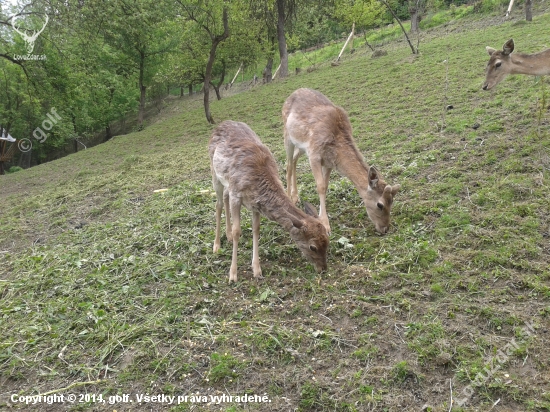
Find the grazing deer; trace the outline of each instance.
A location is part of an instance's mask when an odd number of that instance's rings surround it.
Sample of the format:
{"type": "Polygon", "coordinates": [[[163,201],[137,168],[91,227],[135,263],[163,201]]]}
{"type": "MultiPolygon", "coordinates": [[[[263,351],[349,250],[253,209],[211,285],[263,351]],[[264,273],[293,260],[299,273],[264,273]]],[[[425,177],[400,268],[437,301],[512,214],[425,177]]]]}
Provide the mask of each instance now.
{"type": "Polygon", "coordinates": [[[391,186],[386,183],[375,168],[366,164],[353,139],[350,121],[345,111],[341,108],[334,105],[326,96],[315,90],[301,88],[292,93],[284,103],[282,111],[284,123],[284,139],[287,156],[287,193],[294,203],[298,201],[298,193],[296,177],[297,160],[303,153],[307,154],[316,183],[320,201],[319,213],[321,221],[330,234],[330,228],[326,206],[326,196],[331,170],[335,169],[354,183],[365,205],[369,217],[375,225],[377,231],[382,234],[386,233],[390,224],[390,213],[394,197],[400,188],[400,185],[391,186]]]}
{"type": "Polygon", "coordinates": [[[237,281],[237,251],[239,238],[241,234],[240,221],[241,204],[252,212],[253,253],[252,267],[255,278],[261,278],[262,273],[259,261],[258,245],[260,221],[260,214],[280,224],[288,233],[308,260],[312,263],[318,272],[326,270],[329,239],[325,229],[321,223],[313,206],[306,203],[305,213],[294,205],[288,197],[279,178],[276,161],[269,150],[246,124],[232,121],[224,121],[213,132],[209,145],[213,186],[217,196],[216,213],[216,232],[213,250],[215,254],[220,249],[220,228],[221,214],[225,205],[226,219],[226,234],[228,241],[233,242],[232,262],[229,275],[229,281],[237,281]]]}
{"type": "Polygon", "coordinates": [[[500,82],[509,74],[526,74],[540,76],[550,74],[550,49],[535,54],[513,53],[514,47],[514,42],[511,38],[503,46],[502,51],[487,46],[486,49],[490,57],[486,70],[486,79],[483,85],[483,90],[488,90],[494,87],[500,82]]]}

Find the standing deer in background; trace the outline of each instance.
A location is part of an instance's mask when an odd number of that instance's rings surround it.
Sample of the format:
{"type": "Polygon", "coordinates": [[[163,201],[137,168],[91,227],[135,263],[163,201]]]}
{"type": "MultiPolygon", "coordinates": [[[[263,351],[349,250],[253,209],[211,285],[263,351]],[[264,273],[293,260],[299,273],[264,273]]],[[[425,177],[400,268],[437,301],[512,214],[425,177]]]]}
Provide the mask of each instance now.
{"type": "Polygon", "coordinates": [[[509,74],[524,74],[540,76],[550,74],[550,49],[535,54],[513,53],[514,47],[514,42],[511,38],[503,46],[502,51],[487,46],[486,49],[490,57],[486,70],[486,79],[483,85],[483,90],[488,90],[494,87],[500,82],[509,74]]]}
{"type": "Polygon", "coordinates": [[[341,108],[334,105],[326,96],[315,90],[301,88],[292,93],[283,105],[284,139],[287,156],[287,193],[294,203],[298,201],[298,193],[296,177],[297,160],[303,153],[307,154],[316,183],[320,201],[319,213],[321,221],[330,234],[330,228],[326,206],[326,196],[331,170],[335,169],[354,183],[366,207],[367,213],[379,233],[386,234],[390,224],[390,213],[394,197],[400,188],[400,185],[391,186],[386,183],[375,168],[366,164],[353,139],[350,121],[345,111],[341,108]]]}
{"type": "Polygon", "coordinates": [[[226,235],[229,242],[233,242],[232,262],[229,275],[229,281],[237,281],[237,254],[238,242],[241,234],[240,221],[241,204],[252,212],[253,252],[252,267],[255,278],[261,278],[262,273],[259,261],[258,245],[260,221],[260,214],[280,224],[288,233],[308,260],[312,263],[318,272],[326,270],[329,239],[325,228],[321,223],[313,206],[309,204],[305,205],[305,213],[294,205],[285,193],[283,185],[279,178],[276,162],[268,148],[264,146],[256,134],[244,122],[224,121],[213,132],[209,145],[213,186],[217,196],[216,213],[216,232],[213,250],[215,254],[220,249],[220,228],[221,214],[225,205],[226,219],[226,235]]]}

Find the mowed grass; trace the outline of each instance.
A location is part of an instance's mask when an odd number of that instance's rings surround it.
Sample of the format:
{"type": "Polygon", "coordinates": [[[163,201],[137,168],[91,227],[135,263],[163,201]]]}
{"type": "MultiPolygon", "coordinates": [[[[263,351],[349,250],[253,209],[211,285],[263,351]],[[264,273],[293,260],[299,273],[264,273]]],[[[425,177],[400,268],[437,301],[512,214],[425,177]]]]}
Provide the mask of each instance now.
{"type": "MultiPolygon", "coordinates": [[[[499,47],[512,36],[518,51],[535,52],[550,46],[550,14],[540,14],[529,24],[515,20],[486,28],[480,19],[462,20],[427,36],[416,59],[404,41],[388,44],[389,55],[374,59],[364,52],[349,56],[337,67],[324,67],[212,103],[214,120],[232,119],[247,122],[273,151],[284,177],[281,107],[288,94],[300,87],[316,88],[348,111],[357,143],[369,164],[375,164],[388,182],[403,185],[394,205],[390,234],[378,237],[351,182],[333,173],[327,202],[332,229],[328,272],[318,276],[279,226],[262,219],[260,255],[265,280],[253,281],[250,265],[252,244],[249,213],[244,210],[237,285],[227,285],[231,251],[224,237],[220,254],[213,255],[214,213],[207,144],[212,128],[205,122],[200,100],[174,103],[143,131],[119,137],[105,144],[1,179],[0,253],[0,407],[8,407],[11,394],[34,395],[77,385],[57,393],[132,395],[133,403],[83,403],[48,406],[52,410],[150,410],[449,411],[452,391],[455,411],[550,411],[550,268],[550,188],[550,80],[512,75],[491,92],[481,91],[487,57],[485,46],[499,47]],[[134,394],[266,396],[271,403],[137,404],[134,394]]],[[[308,162],[300,161],[298,181],[302,200],[318,203],[308,162]]],[[[11,405],[22,410],[44,410],[44,406],[11,405]]]]}

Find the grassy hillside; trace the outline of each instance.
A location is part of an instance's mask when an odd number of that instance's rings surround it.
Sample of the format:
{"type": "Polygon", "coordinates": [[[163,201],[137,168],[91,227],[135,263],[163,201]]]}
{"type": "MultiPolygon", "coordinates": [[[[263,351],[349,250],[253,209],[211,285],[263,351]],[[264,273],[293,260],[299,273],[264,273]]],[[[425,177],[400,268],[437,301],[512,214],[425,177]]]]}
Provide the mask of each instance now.
{"type": "MultiPolygon", "coordinates": [[[[284,176],[281,106],[288,95],[300,86],[318,89],[349,112],[356,140],[368,163],[376,165],[389,183],[403,185],[394,205],[392,227],[388,236],[377,236],[352,183],[333,174],[327,203],[332,229],[328,272],[317,276],[279,226],[262,219],[260,254],[265,281],[252,280],[250,215],[243,210],[243,234],[240,247],[238,285],[227,285],[231,251],[223,238],[221,254],[213,255],[214,207],[206,146],[212,128],[205,122],[200,100],[175,103],[146,129],[62,159],[0,179],[0,410],[10,405],[21,410],[153,410],[448,411],[453,397],[455,411],[550,411],[550,217],[550,80],[524,76],[511,76],[490,93],[480,90],[488,57],[484,46],[499,47],[512,36],[518,51],[533,52],[550,46],[550,15],[537,16],[531,24],[515,20],[485,28],[483,20],[464,20],[428,34],[420,44],[421,55],[414,58],[404,42],[388,44],[388,55],[373,60],[367,52],[357,52],[337,67],[325,67],[212,103],[214,120],[232,119],[247,122],[273,151],[284,176]],[[138,404],[136,394],[265,396],[271,403],[192,403],[190,398],[178,405],[163,403],[138,404]],[[53,392],[62,394],[131,395],[127,402],[112,397],[113,405],[78,397],[76,404],[26,406],[10,401],[11,394],[34,395],[53,392]]],[[[307,161],[300,161],[298,173],[302,199],[317,204],[317,195],[307,161]]]]}

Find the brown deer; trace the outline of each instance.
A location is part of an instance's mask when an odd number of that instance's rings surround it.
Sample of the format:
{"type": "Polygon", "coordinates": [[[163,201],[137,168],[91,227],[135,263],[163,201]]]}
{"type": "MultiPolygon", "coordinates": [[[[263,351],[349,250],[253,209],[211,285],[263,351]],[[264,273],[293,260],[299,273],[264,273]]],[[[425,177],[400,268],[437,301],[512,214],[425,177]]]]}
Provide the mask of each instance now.
{"type": "Polygon", "coordinates": [[[495,86],[500,82],[509,74],[524,74],[540,76],[550,74],[550,49],[535,54],[513,53],[514,47],[514,42],[511,38],[503,46],[502,51],[487,46],[486,49],[490,57],[486,70],[486,78],[482,88],[485,90],[489,90],[495,86]]]}
{"type": "Polygon", "coordinates": [[[327,97],[315,90],[301,88],[292,93],[284,103],[282,111],[284,123],[284,139],[287,156],[287,193],[294,203],[298,201],[298,193],[296,177],[297,160],[303,153],[307,154],[316,184],[320,202],[319,213],[321,221],[330,234],[330,228],[326,206],[326,196],[331,170],[335,169],[354,183],[366,207],[367,213],[379,233],[386,234],[390,224],[390,214],[394,197],[401,187],[397,185],[391,186],[386,183],[375,168],[366,164],[353,139],[351,123],[345,111],[331,102],[327,97]]]}
{"type": "Polygon", "coordinates": [[[318,272],[326,270],[329,239],[325,228],[321,223],[314,207],[309,204],[305,204],[305,213],[294,205],[288,197],[279,178],[276,161],[269,150],[247,124],[233,121],[224,121],[213,132],[209,145],[213,186],[217,196],[216,211],[216,232],[213,250],[215,254],[220,249],[220,228],[221,214],[225,205],[226,219],[226,234],[228,241],[233,243],[233,252],[228,281],[237,281],[237,254],[238,242],[241,234],[240,221],[241,204],[252,212],[253,253],[252,266],[254,277],[261,278],[262,273],[259,261],[258,245],[260,221],[260,214],[280,224],[288,233],[308,260],[312,263],[318,272]]]}

